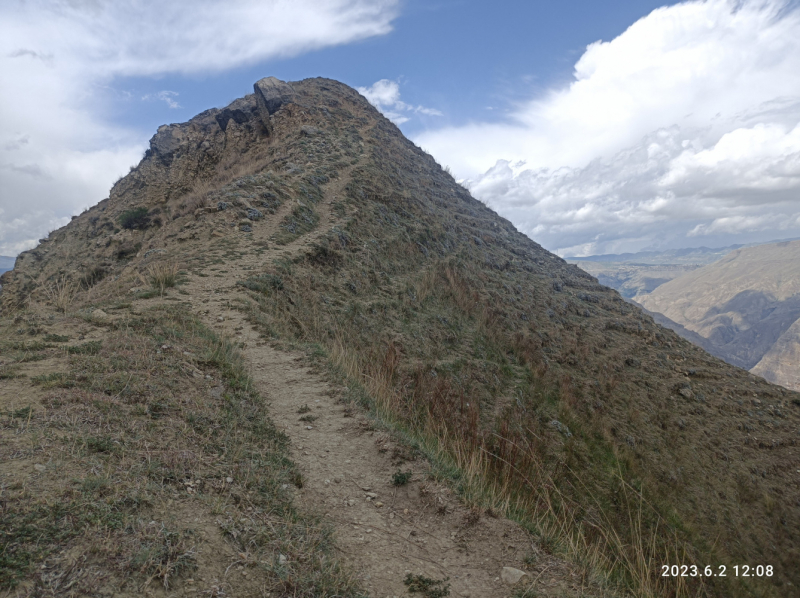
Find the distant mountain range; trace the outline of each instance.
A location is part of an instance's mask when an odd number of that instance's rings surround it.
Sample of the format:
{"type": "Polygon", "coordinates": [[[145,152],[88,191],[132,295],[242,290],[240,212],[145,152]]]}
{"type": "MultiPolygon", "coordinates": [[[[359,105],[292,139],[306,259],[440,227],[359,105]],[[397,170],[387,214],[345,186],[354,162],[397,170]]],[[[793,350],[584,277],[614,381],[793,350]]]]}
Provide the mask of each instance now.
{"type": "Polygon", "coordinates": [[[762,243],[736,244],[725,247],[717,248],[699,247],[691,248],[669,249],[661,251],[643,251],[634,253],[612,254],[606,254],[578,257],[565,257],[564,259],[570,262],[593,262],[639,264],[643,265],[708,264],[720,259],[732,251],[743,248],[752,247],[761,245],[795,241],[800,238],[790,238],[773,240],[762,243]]]}
{"type": "Polygon", "coordinates": [[[785,241],[734,250],[717,262],[704,266],[661,285],[649,294],[638,295],[634,300],[649,311],[662,315],[679,326],[670,326],[665,322],[660,322],[730,363],[751,371],[788,388],[799,389],[800,383],[800,241],[785,241]]]}
{"type": "Polygon", "coordinates": [[[16,258],[8,256],[0,256],[0,274],[9,270],[13,269],[16,258]]]}
{"type": "MultiPolygon", "coordinates": [[[[568,262],[576,264],[582,269],[596,277],[600,283],[615,289],[626,299],[635,300],[639,296],[651,293],[661,285],[706,265],[716,262],[735,250],[762,245],[762,243],[737,244],[719,248],[704,247],[673,249],[661,251],[644,251],[635,253],[609,254],[565,258],[568,262]]],[[[769,243],[791,242],[798,239],[780,239],[769,243]]]]}
{"type": "Polygon", "coordinates": [[[705,247],[673,249],[661,251],[644,251],[635,253],[607,254],[579,257],[569,257],[563,258],[570,262],[594,262],[640,264],[644,265],[687,264],[706,264],[711,263],[721,258],[729,252],[747,246],[740,244],[719,248],[709,248],[705,247]]]}

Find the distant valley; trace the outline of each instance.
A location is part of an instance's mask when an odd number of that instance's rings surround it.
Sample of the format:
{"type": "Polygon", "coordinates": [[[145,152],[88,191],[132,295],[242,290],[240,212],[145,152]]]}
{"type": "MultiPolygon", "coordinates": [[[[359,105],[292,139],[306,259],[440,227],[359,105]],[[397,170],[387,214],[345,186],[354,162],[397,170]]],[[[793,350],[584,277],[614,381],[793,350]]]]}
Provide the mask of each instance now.
{"type": "Polygon", "coordinates": [[[663,284],[703,266],[717,261],[732,251],[747,246],[743,245],[733,245],[722,248],[709,248],[705,247],[676,249],[660,251],[645,251],[634,253],[596,255],[585,257],[567,257],[567,261],[575,264],[585,271],[596,277],[600,283],[615,289],[626,299],[632,299],[637,296],[650,293],[663,284]]]}
{"type": "Polygon", "coordinates": [[[600,282],[616,289],[627,299],[645,308],[658,322],[724,360],[791,389],[800,389],[800,360],[800,241],[794,240],[754,246],[736,246],[719,249],[699,249],[602,256],[573,259],[581,268],[597,277],[600,282]]]}

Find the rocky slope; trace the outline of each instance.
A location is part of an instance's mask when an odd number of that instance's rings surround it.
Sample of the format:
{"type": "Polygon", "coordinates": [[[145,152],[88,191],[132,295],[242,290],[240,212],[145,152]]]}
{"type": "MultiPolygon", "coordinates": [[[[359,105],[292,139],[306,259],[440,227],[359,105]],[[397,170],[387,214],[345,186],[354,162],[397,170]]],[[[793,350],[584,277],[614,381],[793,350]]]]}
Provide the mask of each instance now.
{"type": "Polygon", "coordinates": [[[462,496],[524,521],[542,545],[607,572],[609,582],[636,595],[797,595],[800,548],[799,461],[800,396],[716,359],[661,326],[589,275],[543,249],[475,199],[353,89],[323,78],[287,83],[268,78],[257,83],[253,94],[181,124],[160,127],[140,165],[117,183],[105,199],[20,258],[14,271],[3,275],[2,309],[5,315],[40,300],[67,309],[86,309],[127,296],[145,300],[160,272],[179,267],[190,280],[202,280],[208,294],[232,300],[264,335],[324,357],[359,401],[443,463],[462,496]],[[760,578],[669,578],[654,564],[773,565],[773,576],[760,578]],[[214,283],[227,279],[229,269],[241,274],[235,289],[214,283]]]}
{"type": "Polygon", "coordinates": [[[790,388],[798,389],[796,372],[800,363],[797,359],[797,322],[800,317],[800,241],[787,241],[735,250],[721,260],[663,285],[648,295],[636,298],[648,310],[660,313],[705,339],[708,350],[728,361],[790,388]]]}

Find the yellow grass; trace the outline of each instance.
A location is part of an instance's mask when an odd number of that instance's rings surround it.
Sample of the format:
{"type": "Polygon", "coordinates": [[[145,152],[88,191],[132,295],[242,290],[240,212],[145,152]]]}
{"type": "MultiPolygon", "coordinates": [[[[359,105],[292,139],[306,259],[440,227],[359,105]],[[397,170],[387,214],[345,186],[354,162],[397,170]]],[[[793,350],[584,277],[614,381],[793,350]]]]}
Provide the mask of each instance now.
{"type": "Polygon", "coordinates": [[[66,276],[62,275],[53,283],[44,288],[44,292],[49,302],[55,306],[58,311],[65,313],[76,297],[78,290],[78,285],[69,280],[66,276]]]}

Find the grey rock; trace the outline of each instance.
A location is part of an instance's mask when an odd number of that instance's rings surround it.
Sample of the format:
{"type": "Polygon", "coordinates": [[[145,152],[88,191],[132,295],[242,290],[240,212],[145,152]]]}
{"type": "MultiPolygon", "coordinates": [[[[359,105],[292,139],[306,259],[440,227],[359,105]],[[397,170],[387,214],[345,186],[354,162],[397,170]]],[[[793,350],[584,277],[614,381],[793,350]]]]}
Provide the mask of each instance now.
{"type": "Polygon", "coordinates": [[[501,574],[501,579],[504,584],[512,586],[519,582],[522,577],[527,576],[527,572],[511,567],[503,567],[501,574]]]}
{"type": "Polygon", "coordinates": [[[294,101],[295,97],[295,93],[293,89],[289,84],[274,77],[268,77],[258,81],[254,85],[254,89],[257,103],[262,122],[269,128],[269,116],[277,111],[282,105],[294,101]]]}
{"type": "Polygon", "coordinates": [[[318,128],[308,125],[302,125],[300,130],[303,135],[309,136],[313,136],[317,135],[321,132],[318,128]]]}
{"type": "Polygon", "coordinates": [[[567,426],[557,420],[551,420],[550,425],[563,435],[568,438],[572,436],[572,435],[567,426]]]}
{"type": "Polygon", "coordinates": [[[151,138],[150,143],[151,150],[159,155],[166,156],[170,155],[180,148],[184,144],[187,139],[187,134],[182,125],[163,125],[158,128],[156,135],[151,138]]]}
{"type": "Polygon", "coordinates": [[[110,321],[110,317],[107,313],[100,309],[95,309],[91,314],[90,319],[96,322],[102,323],[110,321]]]}
{"type": "Polygon", "coordinates": [[[240,109],[230,107],[226,107],[218,112],[215,116],[215,118],[222,130],[225,131],[230,120],[232,120],[238,124],[242,124],[248,121],[250,116],[248,113],[240,109]]]}

